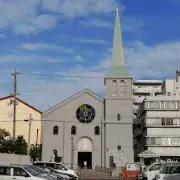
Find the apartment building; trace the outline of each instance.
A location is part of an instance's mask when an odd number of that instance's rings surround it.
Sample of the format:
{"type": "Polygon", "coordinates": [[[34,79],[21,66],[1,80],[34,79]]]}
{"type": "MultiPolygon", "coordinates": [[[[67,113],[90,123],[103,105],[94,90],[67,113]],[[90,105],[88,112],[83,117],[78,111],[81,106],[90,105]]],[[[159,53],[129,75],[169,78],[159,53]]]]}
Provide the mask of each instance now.
{"type": "Polygon", "coordinates": [[[170,96],[171,95],[176,95],[180,96],[180,71],[176,71],[176,75],[174,79],[164,79],[162,86],[162,94],[170,96]]]}
{"type": "Polygon", "coordinates": [[[162,83],[161,90],[162,94],[160,95],[156,94],[152,94],[152,96],[146,97],[138,108],[136,116],[141,125],[139,132],[139,136],[135,138],[137,141],[138,147],[141,152],[139,156],[143,157],[143,152],[149,158],[153,158],[157,157],[164,161],[171,160],[180,161],[180,115],[180,72],[176,70],[176,77],[173,79],[165,79],[162,83]]]}
{"type": "Polygon", "coordinates": [[[141,122],[142,136],[138,141],[140,145],[141,149],[142,152],[146,150],[149,150],[149,157],[153,156],[153,158],[155,154],[162,160],[175,160],[180,161],[180,105],[180,96],[176,96],[158,95],[160,96],[156,96],[146,97],[146,98],[143,102],[139,108],[137,112],[137,117],[141,122]]]}
{"type": "Polygon", "coordinates": [[[133,140],[134,145],[134,149],[135,161],[138,161],[137,154],[141,152],[141,147],[139,146],[138,139],[141,138],[142,135],[141,130],[141,123],[137,118],[137,110],[142,103],[145,98],[149,96],[158,95],[156,94],[161,94],[162,90],[161,88],[162,86],[163,80],[134,80],[133,83],[133,120],[134,121],[133,130],[134,142],[133,140]]]}

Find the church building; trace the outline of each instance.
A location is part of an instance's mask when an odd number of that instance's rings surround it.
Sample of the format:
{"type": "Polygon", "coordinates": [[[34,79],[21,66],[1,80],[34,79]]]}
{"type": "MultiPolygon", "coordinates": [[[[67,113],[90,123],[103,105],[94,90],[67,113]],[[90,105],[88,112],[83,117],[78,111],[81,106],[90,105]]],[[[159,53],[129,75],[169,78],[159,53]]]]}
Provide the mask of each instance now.
{"type": "Polygon", "coordinates": [[[43,132],[42,141],[43,145],[42,150],[42,161],[53,161],[53,151],[57,152],[57,156],[62,157],[62,162],[72,168],[87,166],[89,168],[95,168],[95,166],[116,167],[125,165],[127,162],[130,163],[134,161],[133,144],[133,112],[132,89],[132,78],[129,74],[127,68],[125,67],[123,46],[122,41],[120,23],[120,17],[117,9],[117,12],[115,21],[113,47],[111,67],[106,75],[104,79],[105,91],[105,97],[103,98],[88,89],[84,89],[49,109],[43,113],[42,121],[43,125],[43,132]]]}

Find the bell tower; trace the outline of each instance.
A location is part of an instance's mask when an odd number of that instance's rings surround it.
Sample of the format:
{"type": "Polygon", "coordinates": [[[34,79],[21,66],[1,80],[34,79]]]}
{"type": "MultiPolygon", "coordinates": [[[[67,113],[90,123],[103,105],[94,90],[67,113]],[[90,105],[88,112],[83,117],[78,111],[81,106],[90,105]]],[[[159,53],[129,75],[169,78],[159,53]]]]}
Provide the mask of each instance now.
{"type": "Polygon", "coordinates": [[[106,90],[105,104],[105,108],[104,139],[104,161],[106,167],[111,167],[115,165],[117,166],[121,166],[128,162],[134,162],[133,143],[133,112],[132,89],[132,80],[125,65],[123,45],[121,31],[119,9],[117,9],[116,13],[114,32],[113,46],[111,67],[110,68],[104,79],[105,88],[106,90]]]}

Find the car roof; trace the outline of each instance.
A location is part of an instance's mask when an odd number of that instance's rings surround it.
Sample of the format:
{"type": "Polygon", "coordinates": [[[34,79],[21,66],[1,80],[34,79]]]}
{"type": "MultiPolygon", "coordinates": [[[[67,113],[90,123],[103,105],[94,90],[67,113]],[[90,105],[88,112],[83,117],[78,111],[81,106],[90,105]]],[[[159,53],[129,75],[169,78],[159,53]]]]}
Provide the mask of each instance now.
{"type": "Polygon", "coordinates": [[[41,164],[45,163],[54,164],[59,164],[64,165],[62,163],[58,162],[46,161],[34,161],[34,163],[43,163],[41,164]]]}

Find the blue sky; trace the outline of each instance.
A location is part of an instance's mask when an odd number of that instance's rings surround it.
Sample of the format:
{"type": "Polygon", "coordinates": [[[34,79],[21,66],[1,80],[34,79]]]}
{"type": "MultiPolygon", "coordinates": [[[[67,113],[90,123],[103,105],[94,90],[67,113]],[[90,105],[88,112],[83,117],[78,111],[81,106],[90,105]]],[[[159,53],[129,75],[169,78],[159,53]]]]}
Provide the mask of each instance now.
{"type": "Polygon", "coordinates": [[[115,14],[115,7],[120,8],[122,30],[126,64],[130,73],[134,79],[162,79],[162,71],[165,70],[165,77],[170,78],[174,77],[175,71],[180,64],[180,10],[180,0],[138,0],[134,1],[130,0],[49,0],[0,0],[0,65],[1,69],[0,74],[0,96],[8,95],[12,90],[12,78],[10,74],[15,66],[22,74],[18,76],[18,89],[21,98],[33,105],[43,110],[70,96],[74,93],[86,87],[97,93],[103,94],[104,90],[103,77],[110,65],[115,14]],[[65,75],[69,76],[74,75],[100,77],[98,78],[73,78],[58,76],[59,75],[65,75]],[[57,76],[45,76],[48,74],[57,74],[57,76]]]}

